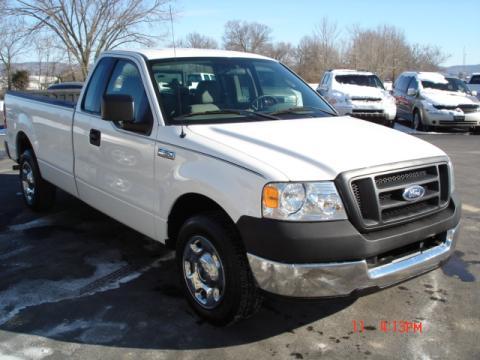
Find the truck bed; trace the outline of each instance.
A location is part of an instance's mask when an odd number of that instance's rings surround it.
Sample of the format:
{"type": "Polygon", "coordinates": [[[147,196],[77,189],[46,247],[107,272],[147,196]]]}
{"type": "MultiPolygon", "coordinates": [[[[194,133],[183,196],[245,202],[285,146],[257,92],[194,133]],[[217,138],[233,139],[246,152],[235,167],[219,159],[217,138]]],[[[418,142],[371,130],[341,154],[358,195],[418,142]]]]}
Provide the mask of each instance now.
{"type": "Polygon", "coordinates": [[[17,149],[15,141],[20,133],[24,133],[30,140],[36,156],[43,177],[48,181],[76,195],[76,190],[73,172],[74,165],[72,135],[73,116],[75,111],[75,103],[29,93],[10,91],[5,95],[6,105],[6,116],[8,123],[7,137],[12,158],[17,161],[21,153],[21,149],[17,149]]]}

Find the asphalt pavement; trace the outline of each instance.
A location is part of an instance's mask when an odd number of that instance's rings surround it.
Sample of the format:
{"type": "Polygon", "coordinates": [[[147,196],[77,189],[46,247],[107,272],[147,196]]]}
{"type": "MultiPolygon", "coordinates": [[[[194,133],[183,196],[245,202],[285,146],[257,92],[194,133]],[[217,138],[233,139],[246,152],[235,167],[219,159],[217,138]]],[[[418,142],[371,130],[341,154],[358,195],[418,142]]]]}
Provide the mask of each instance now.
{"type": "Polygon", "coordinates": [[[194,315],[180,294],[172,253],[159,244],[113,220],[63,192],[58,192],[58,200],[52,212],[42,214],[32,213],[22,201],[17,173],[11,170],[12,163],[4,154],[2,135],[0,149],[0,359],[267,359],[305,359],[332,358],[379,359],[384,358],[419,359],[480,359],[480,239],[480,137],[461,134],[416,134],[421,138],[440,147],[450,155],[455,165],[457,188],[463,200],[462,228],[458,245],[453,257],[441,268],[391,288],[358,298],[352,297],[302,302],[276,298],[267,299],[261,311],[253,318],[226,328],[216,328],[204,322],[194,315]]]}

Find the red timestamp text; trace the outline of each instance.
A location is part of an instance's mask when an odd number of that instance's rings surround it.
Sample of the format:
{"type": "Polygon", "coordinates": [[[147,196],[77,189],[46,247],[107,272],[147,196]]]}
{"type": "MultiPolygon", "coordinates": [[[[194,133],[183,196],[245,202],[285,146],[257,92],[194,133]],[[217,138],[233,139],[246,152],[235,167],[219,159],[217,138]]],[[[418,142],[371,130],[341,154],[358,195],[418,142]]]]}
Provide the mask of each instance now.
{"type": "Polygon", "coordinates": [[[406,334],[411,333],[416,334],[420,334],[424,332],[424,327],[423,323],[418,321],[400,320],[380,320],[378,328],[373,326],[365,326],[364,320],[352,320],[353,332],[356,333],[362,333],[368,330],[379,330],[385,333],[397,333],[406,334]]]}

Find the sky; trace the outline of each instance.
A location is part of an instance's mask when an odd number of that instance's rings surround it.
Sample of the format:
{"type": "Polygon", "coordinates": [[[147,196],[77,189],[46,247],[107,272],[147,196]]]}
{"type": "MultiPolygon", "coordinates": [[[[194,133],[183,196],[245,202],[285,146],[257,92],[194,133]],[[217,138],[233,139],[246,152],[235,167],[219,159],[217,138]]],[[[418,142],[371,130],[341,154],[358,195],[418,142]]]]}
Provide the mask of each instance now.
{"type": "Polygon", "coordinates": [[[175,38],[184,38],[188,33],[195,32],[215,38],[220,45],[225,23],[229,20],[239,20],[254,21],[271,26],[273,40],[290,42],[295,45],[305,35],[310,35],[323,16],[337,24],[342,31],[343,37],[347,37],[349,28],[353,25],[370,28],[386,24],[395,26],[403,30],[409,43],[417,43],[425,45],[437,45],[450,56],[442,65],[446,66],[463,64],[464,50],[466,55],[466,64],[480,64],[480,23],[478,17],[480,13],[480,0],[399,0],[395,1],[385,0],[293,0],[289,1],[273,0],[241,0],[237,1],[213,0],[175,0],[173,7],[178,14],[174,21],[175,38]]]}

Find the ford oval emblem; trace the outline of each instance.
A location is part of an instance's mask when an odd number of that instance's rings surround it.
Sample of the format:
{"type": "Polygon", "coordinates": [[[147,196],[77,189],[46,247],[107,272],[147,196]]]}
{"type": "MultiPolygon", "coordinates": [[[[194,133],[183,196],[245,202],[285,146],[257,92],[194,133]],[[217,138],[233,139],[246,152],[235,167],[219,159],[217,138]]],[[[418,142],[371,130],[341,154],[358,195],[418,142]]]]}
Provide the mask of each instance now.
{"type": "Polygon", "coordinates": [[[425,188],[419,185],[414,185],[405,189],[402,195],[403,197],[406,201],[413,201],[421,199],[425,194],[425,188]]]}

